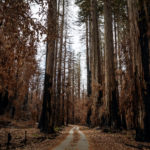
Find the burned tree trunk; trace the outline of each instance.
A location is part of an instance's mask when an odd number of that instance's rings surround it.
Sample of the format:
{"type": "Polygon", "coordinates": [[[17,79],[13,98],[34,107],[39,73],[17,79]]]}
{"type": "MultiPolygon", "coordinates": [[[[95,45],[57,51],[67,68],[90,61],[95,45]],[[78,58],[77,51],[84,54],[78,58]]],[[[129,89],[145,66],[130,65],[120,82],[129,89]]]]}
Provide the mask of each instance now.
{"type": "Polygon", "coordinates": [[[54,62],[54,56],[56,37],[56,24],[57,4],[56,0],[50,0],[48,3],[48,16],[47,20],[48,24],[47,23],[48,27],[47,44],[46,61],[45,79],[44,84],[44,92],[43,101],[42,112],[40,120],[39,127],[42,131],[47,132],[53,132],[54,130],[54,121],[52,116],[53,110],[52,106],[53,102],[52,96],[53,94],[53,80],[54,62]]]}
{"type": "Polygon", "coordinates": [[[132,50],[133,74],[134,72],[134,83],[135,87],[134,91],[134,95],[133,95],[137,105],[137,112],[136,125],[137,123],[136,130],[136,135],[137,139],[142,140],[150,140],[150,99],[149,101],[150,95],[150,75],[149,60],[150,52],[149,43],[150,41],[148,31],[149,33],[150,28],[149,24],[150,18],[147,16],[150,16],[150,3],[146,0],[140,1],[142,0],[128,0],[129,15],[130,27],[130,35],[132,50]]]}

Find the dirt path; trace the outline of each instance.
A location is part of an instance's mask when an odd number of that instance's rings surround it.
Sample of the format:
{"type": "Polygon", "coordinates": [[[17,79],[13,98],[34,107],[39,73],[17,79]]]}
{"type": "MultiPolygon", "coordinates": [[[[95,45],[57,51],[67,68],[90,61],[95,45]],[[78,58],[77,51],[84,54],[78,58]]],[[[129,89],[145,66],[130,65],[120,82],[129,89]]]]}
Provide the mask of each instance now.
{"type": "Polygon", "coordinates": [[[88,127],[76,125],[69,125],[68,127],[64,127],[60,128],[59,132],[52,134],[47,134],[41,133],[39,129],[38,130],[36,126],[33,128],[32,126],[28,125],[26,125],[24,121],[23,123],[12,123],[8,126],[4,127],[0,127],[0,150],[6,150],[6,146],[8,133],[11,133],[12,137],[11,143],[9,147],[9,149],[14,150],[150,150],[150,142],[139,142],[135,141],[135,131],[132,131],[112,132],[105,130],[101,130],[98,128],[89,129],[88,127]],[[25,135],[25,131],[27,131],[27,141],[25,145],[24,141],[25,135]]]}
{"type": "Polygon", "coordinates": [[[82,131],[80,131],[78,126],[73,126],[71,130],[70,129],[69,134],[63,142],[59,145],[52,150],[88,150],[89,145],[85,135],[82,131]]]}

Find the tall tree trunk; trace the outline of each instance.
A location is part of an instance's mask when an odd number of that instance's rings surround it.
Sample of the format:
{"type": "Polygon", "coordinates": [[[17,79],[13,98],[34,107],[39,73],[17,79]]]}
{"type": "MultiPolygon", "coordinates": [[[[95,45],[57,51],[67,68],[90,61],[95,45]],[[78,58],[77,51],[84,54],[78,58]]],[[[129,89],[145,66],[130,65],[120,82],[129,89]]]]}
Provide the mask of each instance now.
{"type": "MultiPolygon", "coordinates": [[[[78,82],[77,80],[78,88],[78,100],[80,100],[80,97],[81,93],[80,95],[81,88],[80,87],[81,83],[80,79],[81,81],[81,72],[80,59],[80,54],[78,59],[77,66],[78,64],[77,69],[77,78],[78,82]]],[[[74,74],[73,75],[74,77],[74,74]]]]}
{"type": "Polygon", "coordinates": [[[74,125],[75,121],[75,97],[74,93],[75,87],[75,66],[74,57],[74,53],[73,55],[73,60],[72,61],[73,65],[72,63],[73,67],[72,78],[72,100],[73,106],[72,111],[72,115],[73,119],[72,117],[73,123],[74,125]]]}
{"type": "MultiPolygon", "coordinates": [[[[93,82],[98,82],[98,68],[101,66],[98,66],[98,62],[100,58],[98,60],[98,54],[100,54],[99,41],[99,37],[98,22],[97,6],[97,0],[91,0],[91,22],[92,20],[91,27],[91,32],[92,30],[91,35],[92,41],[91,45],[92,51],[91,53],[93,57],[91,61],[92,65],[91,67],[93,68],[91,68],[92,72],[92,84],[96,84],[93,82]]],[[[94,91],[93,92],[94,94],[94,91]]]]}
{"type": "Polygon", "coordinates": [[[118,103],[116,90],[116,85],[114,69],[114,58],[113,49],[114,51],[113,44],[113,40],[112,23],[112,15],[111,4],[111,0],[105,0],[104,3],[104,17],[105,25],[104,23],[105,29],[105,107],[107,112],[106,113],[106,124],[111,127],[114,128],[118,127],[117,126],[118,116],[118,103]]]}
{"type": "Polygon", "coordinates": [[[65,41],[64,55],[64,70],[63,77],[64,75],[63,79],[63,83],[62,90],[63,91],[62,98],[62,111],[61,109],[62,113],[62,123],[60,124],[64,125],[64,122],[65,118],[64,120],[65,116],[65,112],[64,114],[65,110],[65,98],[66,86],[65,88],[66,80],[66,61],[67,47],[67,34],[66,32],[65,41]]]}
{"type": "Polygon", "coordinates": [[[91,94],[91,90],[90,75],[91,73],[90,68],[89,53],[89,16],[86,20],[86,56],[87,70],[87,92],[88,98],[91,94]]]}
{"type": "Polygon", "coordinates": [[[90,56],[91,72],[91,84],[92,90],[93,104],[93,117],[91,118],[96,118],[92,120],[94,126],[99,124],[98,119],[99,104],[101,103],[102,94],[102,90],[101,92],[100,88],[102,84],[101,71],[101,63],[99,39],[98,19],[97,1],[98,0],[91,0],[91,26],[90,24],[91,30],[90,32],[91,36],[91,49],[90,53],[91,57],[90,56]]]}
{"type": "Polygon", "coordinates": [[[68,79],[67,84],[67,93],[66,108],[66,125],[68,125],[70,120],[69,116],[69,112],[70,108],[69,110],[70,107],[69,102],[70,104],[71,94],[71,63],[72,53],[69,53],[68,64],[68,75],[67,79],[68,77],[67,81],[68,79]]]}
{"type": "Polygon", "coordinates": [[[130,34],[132,50],[132,57],[133,67],[135,91],[134,95],[133,95],[138,107],[137,108],[137,119],[136,117],[137,123],[137,128],[136,133],[137,139],[144,140],[150,140],[150,99],[149,101],[150,95],[150,70],[149,66],[150,60],[149,62],[150,50],[149,45],[150,39],[148,33],[150,27],[149,24],[149,17],[147,20],[147,16],[150,16],[150,11],[149,12],[146,10],[150,10],[150,5],[150,4],[148,0],[128,0],[129,15],[130,27],[130,34]],[[148,13],[149,15],[146,14],[148,13]]]}
{"type": "Polygon", "coordinates": [[[54,80],[53,89],[54,91],[53,96],[55,100],[54,101],[54,106],[53,104],[54,112],[53,116],[55,121],[55,126],[57,123],[57,119],[55,118],[57,118],[56,114],[57,114],[56,106],[57,104],[57,100],[56,102],[57,98],[57,91],[56,87],[57,83],[57,71],[58,57],[58,52],[59,38],[59,23],[60,9],[60,0],[58,0],[57,9],[57,22],[56,27],[57,33],[56,46],[54,61],[55,59],[54,68],[54,80]]]}
{"type": "Polygon", "coordinates": [[[52,115],[53,111],[52,107],[53,101],[52,97],[53,93],[53,80],[54,62],[54,54],[56,43],[56,25],[57,19],[56,21],[57,7],[57,1],[55,0],[51,0],[49,1],[48,2],[48,15],[47,19],[48,25],[47,45],[46,58],[46,66],[45,75],[44,88],[43,103],[41,116],[39,126],[40,129],[45,132],[53,132],[54,130],[54,120],[52,120],[52,115]]]}
{"type": "Polygon", "coordinates": [[[57,95],[58,93],[57,100],[57,120],[58,118],[57,124],[60,125],[61,125],[61,120],[62,118],[60,112],[61,114],[61,110],[62,96],[62,91],[61,93],[62,85],[62,75],[61,77],[62,73],[62,69],[61,71],[62,63],[62,55],[63,47],[63,43],[64,35],[63,37],[64,31],[64,24],[65,8],[65,0],[61,1],[63,2],[62,7],[63,7],[62,10],[62,17],[61,24],[60,39],[60,44],[59,57],[58,72],[58,77],[57,88],[58,92],[57,95]]]}

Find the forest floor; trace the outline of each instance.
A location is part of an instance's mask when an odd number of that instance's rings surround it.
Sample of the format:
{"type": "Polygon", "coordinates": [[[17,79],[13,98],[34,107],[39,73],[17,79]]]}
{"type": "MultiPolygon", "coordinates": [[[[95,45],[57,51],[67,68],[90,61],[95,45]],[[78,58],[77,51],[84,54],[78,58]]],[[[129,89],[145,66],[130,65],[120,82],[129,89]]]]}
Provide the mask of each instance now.
{"type": "Polygon", "coordinates": [[[33,123],[34,122],[16,121],[4,120],[0,120],[0,150],[4,150],[8,149],[11,150],[50,150],[57,145],[59,145],[67,136],[72,126],[65,127],[60,128],[56,128],[56,133],[52,134],[47,134],[41,133],[39,129],[37,128],[37,124],[33,123]],[[8,136],[9,132],[11,135],[11,139],[10,143],[9,148],[7,146],[8,136]],[[26,135],[27,139],[25,143],[25,133],[26,131],[26,135]]]}
{"type": "Polygon", "coordinates": [[[150,143],[146,142],[139,142],[135,141],[135,131],[127,131],[115,132],[111,132],[108,130],[101,130],[98,128],[88,129],[90,128],[84,127],[79,128],[81,129],[86,136],[89,142],[89,150],[150,150],[150,143]]]}
{"type": "Polygon", "coordinates": [[[12,150],[16,149],[17,150],[146,150],[150,149],[150,143],[144,142],[139,142],[135,141],[134,136],[134,131],[125,131],[113,133],[108,131],[103,130],[103,131],[97,128],[93,128],[93,129],[83,126],[74,125],[70,125],[67,127],[57,128],[54,130],[58,131],[54,134],[50,134],[50,135],[42,133],[37,129],[37,125],[35,123],[31,122],[25,122],[19,121],[21,122],[9,121],[1,121],[0,119],[0,150],[6,150],[6,149],[12,150]],[[7,149],[8,134],[9,133],[10,133],[12,138],[10,142],[10,145],[7,149]],[[25,131],[26,133],[27,140],[25,143],[25,131]]]}

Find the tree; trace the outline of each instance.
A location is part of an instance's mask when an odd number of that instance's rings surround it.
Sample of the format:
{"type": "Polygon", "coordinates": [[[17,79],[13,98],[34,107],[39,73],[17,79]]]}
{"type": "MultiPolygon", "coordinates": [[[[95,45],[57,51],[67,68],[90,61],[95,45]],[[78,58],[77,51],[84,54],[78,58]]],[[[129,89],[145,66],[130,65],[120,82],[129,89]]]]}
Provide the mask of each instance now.
{"type": "Polygon", "coordinates": [[[104,9],[105,33],[105,98],[106,118],[106,125],[111,126],[109,127],[115,128],[117,127],[118,117],[118,105],[116,85],[114,69],[114,56],[113,49],[114,51],[113,44],[113,40],[112,23],[112,15],[111,4],[111,0],[105,0],[104,3],[104,9]]]}
{"type": "Polygon", "coordinates": [[[33,19],[30,12],[30,8],[29,1],[19,0],[21,1],[14,1],[9,0],[5,1],[0,1],[0,58],[0,105],[1,109],[0,114],[4,114],[8,112],[13,116],[17,113],[10,113],[18,111],[18,119],[22,113],[20,113],[24,98],[29,88],[29,84],[31,79],[36,73],[38,67],[37,62],[35,56],[37,52],[37,44],[36,44],[39,39],[38,35],[42,28],[41,24],[33,19]],[[26,70],[31,70],[27,72],[26,70]]]}
{"type": "Polygon", "coordinates": [[[149,29],[150,31],[149,22],[149,15],[150,5],[148,1],[146,0],[140,1],[142,0],[128,0],[129,15],[130,27],[130,36],[132,52],[132,56],[134,80],[134,101],[136,101],[137,107],[137,113],[136,122],[137,120],[136,133],[137,139],[144,140],[149,140],[150,138],[150,100],[149,102],[150,94],[150,70],[149,66],[150,62],[149,61],[150,52],[149,41],[150,43],[149,36],[149,29]]]}
{"type": "Polygon", "coordinates": [[[62,89],[62,75],[61,77],[62,73],[62,56],[63,50],[64,34],[64,26],[65,10],[65,0],[63,0],[62,3],[62,14],[61,23],[60,27],[61,25],[60,32],[60,44],[59,55],[58,60],[59,58],[58,65],[58,76],[57,89],[58,93],[57,91],[58,94],[57,99],[57,119],[58,119],[57,123],[60,127],[62,120],[61,122],[62,117],[61,116],[61,112],[60,107],[61,109],[62,95],[62,91],[61,93],[62,89]]]}
{"type": "Polygon", "coordinates": [[[80,24],[81,23],[85,23],[85,27],[86,29],[85,33],[86,43],[86,55],[87,71],[87,92],[89,97],[91,94],[91,77],[90,62],[90,37],[89,38],[90,34],[89,36],[90,29],[89,25],[90,21],[90,0],[76,0],[75,4],[79,6],[80,8],[79,14],[78,15],[80,24]]]}
{"type": "Polygon", "coordinates": [[[55,0],[49,0],[48,3],[48,8],[47,25],[48,30],[47,37],[47,43],[46,60],[46,66],[45,75],[44,88],[43,103],[41,116],[39,126],[40,129],[45,132],[53,132],[54,130],[54,121],[52,116],[54,111],[52,107],[53,103],[54,103],[53,96],[53,80],[54,62],[54,56],[55,48],[56,44],[55,44],[57,36],[56,35],[56,27],[57,19],[56,21],[57,7],[57,1],[55,0]]]}

